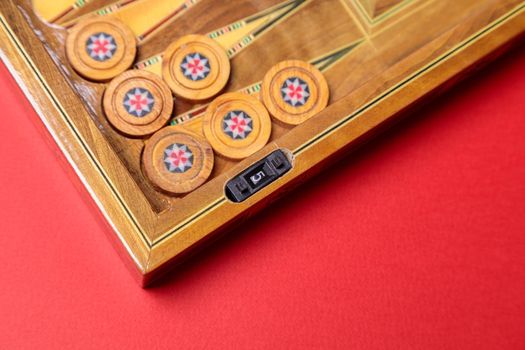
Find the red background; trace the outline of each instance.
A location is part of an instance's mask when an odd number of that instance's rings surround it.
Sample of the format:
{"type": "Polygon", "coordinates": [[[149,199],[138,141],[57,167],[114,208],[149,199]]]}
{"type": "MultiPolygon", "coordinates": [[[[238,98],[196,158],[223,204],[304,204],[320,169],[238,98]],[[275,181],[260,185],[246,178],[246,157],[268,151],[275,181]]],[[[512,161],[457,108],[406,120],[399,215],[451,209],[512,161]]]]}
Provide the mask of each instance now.
{"type": "Polygon", "coordinates": [[[156,287],[145,291],[136,284],[109,243],[92,209],[81,197],[57,157],[34,124],[37,116],[5,68],[0,66],[0,109],[2,113],[0,160],[0,248],[1,282],[0,291],[0,343],[2,348],[181,348],[276,348],[461,349],[524,349],[525,339],[525,47],[521,47],[430,104],[399,125],[338,164],[235,231],[156,287]]]}

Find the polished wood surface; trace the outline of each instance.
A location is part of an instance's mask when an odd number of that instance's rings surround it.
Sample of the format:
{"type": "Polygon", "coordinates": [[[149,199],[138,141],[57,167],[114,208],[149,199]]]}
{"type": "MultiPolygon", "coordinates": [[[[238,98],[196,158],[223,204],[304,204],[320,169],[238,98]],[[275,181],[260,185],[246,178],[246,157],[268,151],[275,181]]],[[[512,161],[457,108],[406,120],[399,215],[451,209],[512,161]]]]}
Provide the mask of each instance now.
{"type": "MultiPolygon", "coordinates": [[[[145,283],[198,243],[244,214],[260,207],[283,188],[302,180],[314,169],[341,150],[351,147],[414,103],[472,68],[519,37],[525,28],[524,2],[520,0],[438,0],[372,1],[362,0],[258,1],[240,0],[233,4],[208,0],[200,1],[138,46],[138,61],[161,54],[171,42],[184,35],[195,33],[229,36],[223,43],[233,43],[227,51],[233,72],[224,91],[233,92],[249,88],[257,97],[263,77],[271,67],[284,60],[297,59],[312,63],[324,74],[330,90],[330,100],[327,108],[302,124],[294,126],[273,122],[270,143],[262,150],[240,162],[216,155],[214,169],[208,181],[195,191],[183,196],[174,196],[161,191],[145,176],[140,162],[145,141],[124,136],[110,125],[102,110],[102,98],[106,85],[87,81],[74,72],[64,53],[65,29],[50,26],[39,19],[28,1],[8,0],[0,4],[2,19],[2,55],[36,107],[58,144],[69,158],[115,231],[123,253],[145,283]],[[294,157],[294,168],[285,177],[270,185],[242,204],[233,204],[224,197],[223,186],[228,179],[276,148],[288,149],[294,157]],[[259,12],[264,21],[249,29],[259,12]],[[237,30],[229,24],[242,23],[237,30]],[[241,20],[252,17],[251,23],[241,20]]],[[[176,115],[182,115],[200,106],[180,99],[175,102],[176,115]]],[[[179,126],[190,130],[202,116],[187,119],[179,126]]]]}

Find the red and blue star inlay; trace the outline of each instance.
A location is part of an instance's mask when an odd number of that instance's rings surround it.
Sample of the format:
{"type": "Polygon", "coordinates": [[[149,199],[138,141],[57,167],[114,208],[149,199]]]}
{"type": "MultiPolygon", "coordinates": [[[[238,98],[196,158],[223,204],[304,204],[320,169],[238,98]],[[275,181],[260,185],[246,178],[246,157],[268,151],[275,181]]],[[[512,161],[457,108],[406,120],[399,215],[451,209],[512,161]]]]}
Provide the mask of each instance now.
{"type": "Polygon", "coordinates": [[[193,154],[187,145],[183,144],[175,143],[167,147],[164,152],[164,156],[163,160],[167,170],[172,173],[183,173],[189,170],[193,165],[193,154]]]}
{"type": "Polygon", "coordinates": [[[308,100],[310,96],[310,92],[308,84],[303,80],[299,78],[295,77],[291,77],[286,80],[283,84],[281,90],[282,97],[286,103],[294,107],[300,107],[305,105],[308,100]]]}
{"type": "Polygon", "coordinates": [[[223,120],[223,129],[224,133],[231,137],[232,139],[237,140],[244,139],[250,134],[253,129],[253,123],[252,119],[248,114],[243,111],[238,110],[236,111],[231,111],[227,113],[223,120]]]}
{"type": "Polygon", "coordinates": [[[86,42],[86,50],[89,56],[95,60],[102,62],[111,59],[114,55],[117,49],[117,46],[114,37],[106,33],[101,32],[91,35],[86,42]]]}
{"type": "Polygon", "coordinates": [[[205,79],[209,74],[211,70],[210,66],[209,61],[205,56],[199,53],[191,53],[185,56],[180,66],[182,72],[186,78],[193,81],[197,81],[205,79]]]}
{"type": "Polygon", "coordinates": [[[142,88],[135,88],[128,91],[125,96],[123,103],[124,107],[129,114],[136,117],[141,118],[145,116],[150,113],[154,106],[155,102],[153,95],[147,90],[142,88]]]}

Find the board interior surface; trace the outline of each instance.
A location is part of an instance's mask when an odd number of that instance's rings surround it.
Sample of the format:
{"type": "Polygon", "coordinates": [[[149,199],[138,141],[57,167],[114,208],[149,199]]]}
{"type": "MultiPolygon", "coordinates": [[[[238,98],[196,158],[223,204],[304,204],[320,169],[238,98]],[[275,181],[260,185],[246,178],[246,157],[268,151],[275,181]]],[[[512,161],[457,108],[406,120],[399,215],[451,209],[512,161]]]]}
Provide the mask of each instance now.
{"type": "MultiPolygon", "coordinates": [[[[42,21],[28,0],[5,0],[0,3],[1,21],[2,57],[39,113],[44,123],[86,187],[112,228],[111,236],[143,283],[147,283],[157,274],[197,244],[242,216],[260,207],[284,188],[299,181],[325,160],[370,134],[406,108],[518,38],[525,28],[525,2],[521,0],[239,0],[232,2],[200,0],[176,17],[164,24],[139,43],[137,63],[159,55],[173,41],[184,35],[222,33],[227,27],[230,42],[244,42],[231,54],[232,74],[225,91],[239,91],[259,83],[268,69],[282,60],[297,59],[314,63],[323,72],[330,88],[330,100],[328,108],[303,124],[295,127],[273,122],[271,140],[264,149],[240,162],[217,156],[211,178],[201,188],[182,196],[170,195],[156,189],[144,175],[141,165],[141,153],[147,139],[125,137],[112,127],[103,114],[101,101],[107,84],[90,82],[77,75],[66,60],[64,44],[68,29],[42,21]],[[294,158],[291,172],[242,203],[233,203],[226,198],[224,188],[227,181],[250,165],[278,148],[286,150],[294,158]],[[247,32],[250,23],[258,24],[257,31],[247,32]],[[234,23],[244,23],[237,30],[234,23]]],[[[199,129],[199,105],[175,99],[175,122],[189,130],[199,129]]],[[[93,0],[84,7],[68,15],[64,20],[72,20],[114,1],[93,0]]]]}

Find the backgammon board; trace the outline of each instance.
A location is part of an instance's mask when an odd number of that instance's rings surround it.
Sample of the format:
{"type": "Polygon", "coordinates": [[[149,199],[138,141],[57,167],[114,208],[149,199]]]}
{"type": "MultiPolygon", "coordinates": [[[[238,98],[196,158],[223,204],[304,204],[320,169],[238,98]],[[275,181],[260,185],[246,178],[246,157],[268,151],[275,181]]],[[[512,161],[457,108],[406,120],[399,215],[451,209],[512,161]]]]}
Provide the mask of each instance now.
{"type": "Polygon", "coordinates": [[[3,0],[0,4],[0,46],[2,58],[41,117],[43,124],[75,171],[109,225],[108,233],[126,262],[143,285],[147,285],[203,243],[314,173],[321,173],[325,165],[404,114],[413,104],[453,83],[518,40],[525,29],[525,1],[519,0],[144,0],[3,0]]]}

